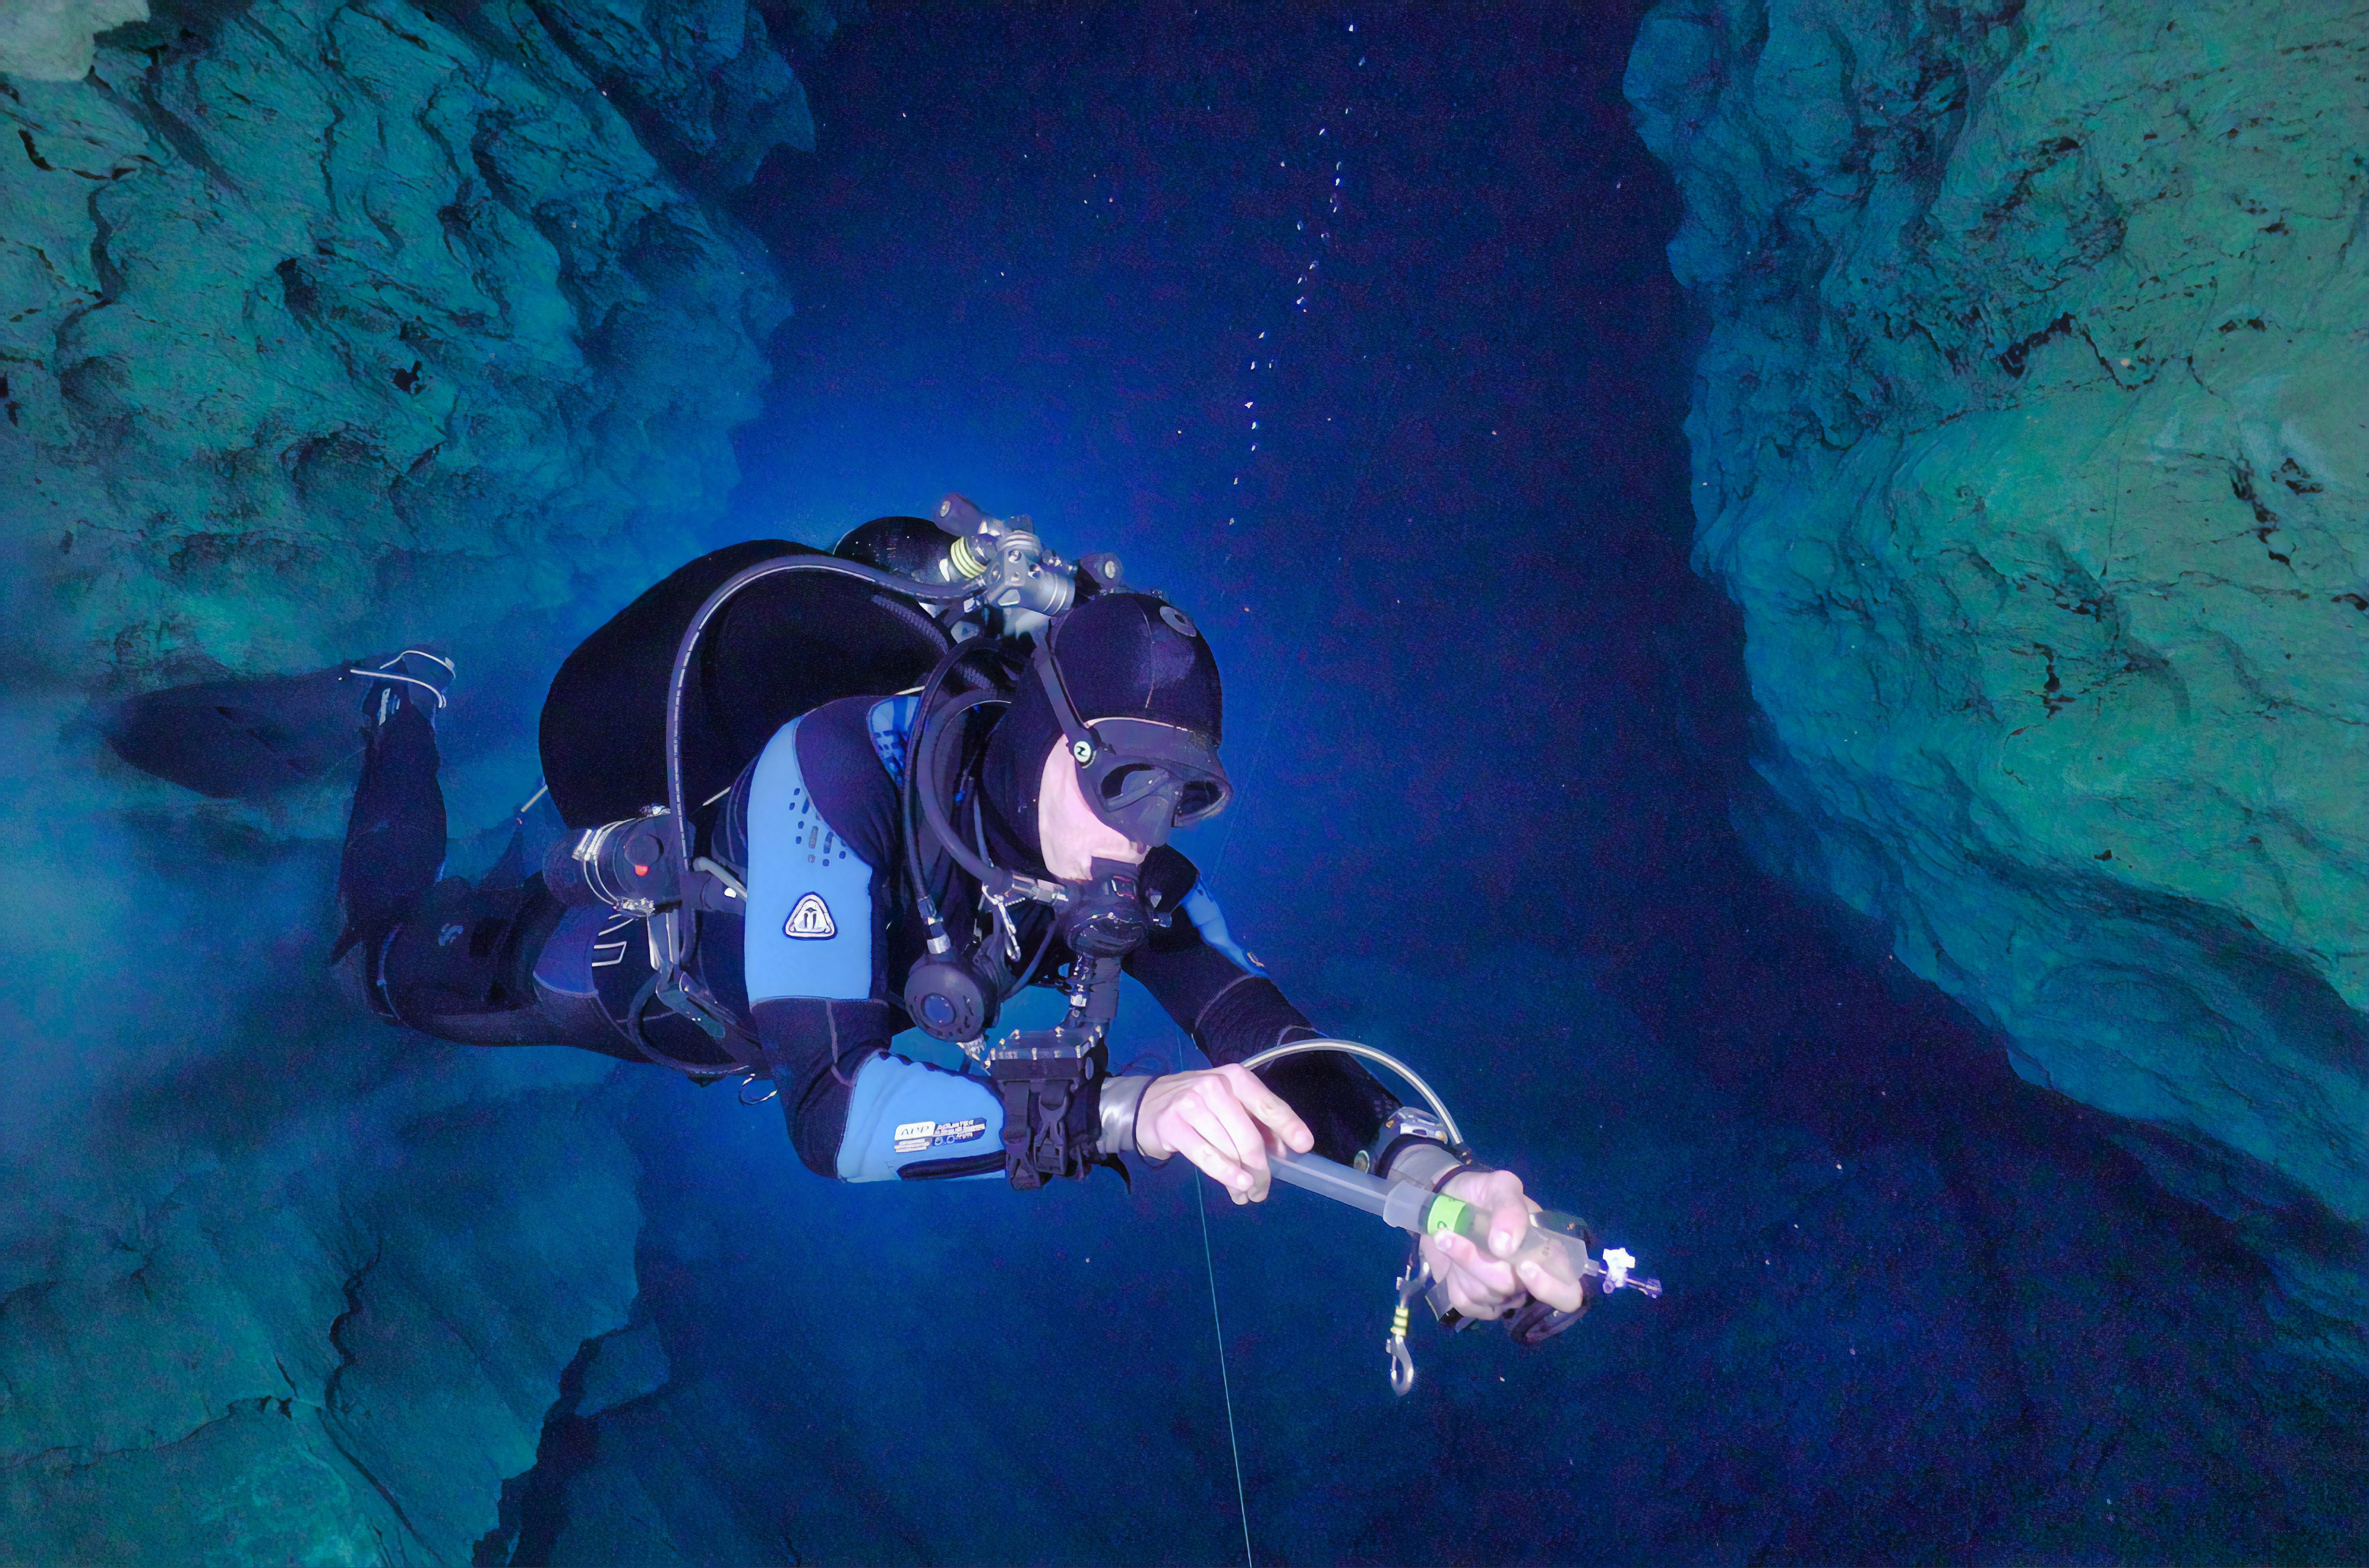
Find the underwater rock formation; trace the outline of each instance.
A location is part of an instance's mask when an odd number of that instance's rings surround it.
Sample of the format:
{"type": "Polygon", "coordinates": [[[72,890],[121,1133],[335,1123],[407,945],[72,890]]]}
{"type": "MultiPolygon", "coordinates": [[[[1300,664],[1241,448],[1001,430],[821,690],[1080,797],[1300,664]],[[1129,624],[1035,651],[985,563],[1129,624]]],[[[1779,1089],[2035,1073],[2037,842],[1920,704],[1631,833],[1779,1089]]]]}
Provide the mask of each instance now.
{"type": "Polygon", "coordinates": [[[578,1402],[577,1413],[589,1418],[645,1396],[665,1386],[670,1375],[670,1364],[657,1331],[646,1323],[618,1331],[601,1339],[585,1369],[583,1391],[578,1402]]]}
{"type": "MultiPolygon", "coordinates": [[[[440,1105],[419,1074],[397,1075],[377,1093],[330,1072],[315,1087],[356,1094],[340,1111],[278,1116],[267,1148],[226,1151],[185,1145],[169,1191],[83,1178],[47,1192],[44,1215],[12,1203],[10,1290],[0,1321],[0,1369],[10,1396],[0,1414],[0,1562],[370,1562],[407,1555],[459,1562],[492,1520],[502,1478],[531,1466],[544,1407],[578,1342],[621,1321],[634,1296],[635,1167],[613,1130],[586,1100],[598,1071],[526,1071],[451,1072],[440,1105]]],[[[232,1073],[177,1083],[236,1109],[232,1073]]]]}
{"type": "Polygon", "coordinates": [[[1691,418],[1699,562],[1743,607],[1768,795],[1739,823],[1769,864],[1889,924],[1897,958],[1998,1026],[2022,1075],[2131,1120],[2133,1143],[2169,1183],[2237,1221],[2271,1260],[2321,1349],[2369,1369],[2362,1231],[2369,1216],[2369,672],[2363,521],[2369,508],[2360,350],[2369,296],[2363,248],[2365,13],[2350,0],[2266,7],[1997,0],[1927,7],[1883,0],[1670,0],[1645,21],[1626,81],[1646,142],[1676,174],[1687,212],[1669,256],[1710,316],[1691,418]]]}
{"type": "Polygon", "coordinates": [[[0,979],[8,1089],[0,1130],[0,1562],[469,1560],[583,1343],[623,1326],[635,1293],[635,1168],[597,1098],[610,1063],[571,1053],[447,1048],[376,1025],[323,971],[348,773],[261,807],[204,801],[122,767],[81,716],[91,701],[211,674],[298,671],[427,635],[460,660],[464,688],[441,736],[457,822],[496,821],[535,787],[532,717],[556,653],[710,524],[737,476],[727,431],[755,410],[766,337],[788,308],[762,248],[714,204],[777,145],[812,146],[803,89],[743,0],[557,7],[261,0],[232,6],[93,5],[33,7],[0,33],[0,567],[11,634],[0,725],[0,768],[21,822],[0,979]]]}
{"type": "Polygon", "coordinates": [[[148,19],[146,0],[32,0],[0,12],[0,73],[29,80],[75,82],[86,75],[95,61],[95,35],[125,23],[148,19]]]}
{"type": "Polygon", "coordinates": [[[524,6],[476,8],[449,25],[411,7],[292,4],[121,29],[84,82],[13,81],[4,107],[16,136],[4,189],[1,486],[11,498],[9,613],[29,631],[42,676],[82,682],[97,662],[131,685],[195,670],[303,669],[433,628],[462,652],[515,636],[520,616],[564,611],[590,578],[680,556],[685,529],[716,510],[736,473],[725,432],[754,411],[764,338],[786,309],[759,246],[701,204],[678,170],[721,188],[779,143],[812,145],[804,98],[754,13],[738,5],[655,6],[647,27],[586,6],[551,31],[524,6]]]}

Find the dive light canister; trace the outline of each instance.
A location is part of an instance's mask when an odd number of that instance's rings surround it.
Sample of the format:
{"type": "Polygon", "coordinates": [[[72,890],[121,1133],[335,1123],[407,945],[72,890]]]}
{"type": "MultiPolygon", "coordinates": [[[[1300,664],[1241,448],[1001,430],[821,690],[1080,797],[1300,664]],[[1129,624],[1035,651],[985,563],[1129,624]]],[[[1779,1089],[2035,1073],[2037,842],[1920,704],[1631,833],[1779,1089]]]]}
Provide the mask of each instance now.
{"type": "Polygon", "coordinates": [[[601,901],[624,912],[645,918],[678,898],[678,879],[670,850],[668,813],[660,807],[647,816],[605,824],[560,840],[546,857],[544,869],[546,887],[562,903],[573,906],[601,901]]]}

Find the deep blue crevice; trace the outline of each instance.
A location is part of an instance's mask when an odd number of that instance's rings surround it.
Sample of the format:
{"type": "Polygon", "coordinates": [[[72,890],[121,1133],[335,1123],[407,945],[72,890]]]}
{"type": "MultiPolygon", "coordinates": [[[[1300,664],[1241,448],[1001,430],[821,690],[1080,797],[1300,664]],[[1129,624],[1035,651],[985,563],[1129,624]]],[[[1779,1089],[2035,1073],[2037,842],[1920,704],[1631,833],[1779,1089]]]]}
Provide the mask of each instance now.
{"type": "Polygon", "coordinates": [[[577,1414],[586,1375],[606,1334],[586,1339],[562,1372],[557,1397],[544,1417],[533,1465],[526,1471],[503,1482],[498,1507],[498,1525],[477,1541],[472,1559],[473,1568],[542,1568],[552,1562],[554,1551],[567,1527],[567,1487],[600,1459],[599,1433],[595,1420],[577,1414]]]}

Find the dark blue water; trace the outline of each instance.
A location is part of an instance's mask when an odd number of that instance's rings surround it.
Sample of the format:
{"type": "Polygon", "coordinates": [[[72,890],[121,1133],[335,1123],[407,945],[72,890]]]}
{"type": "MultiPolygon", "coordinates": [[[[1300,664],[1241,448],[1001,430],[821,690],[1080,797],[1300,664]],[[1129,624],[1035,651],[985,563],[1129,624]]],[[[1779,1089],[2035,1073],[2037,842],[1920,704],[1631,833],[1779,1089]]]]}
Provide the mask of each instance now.
{"type": "MultiPolygon", "coordinates": [[[[1676,198],[1631,133],[1618,88],[1640,6],[1569,7],[879,7],[801,65],[821,129],[816,155],[777,155],[742,202],[797,291],[727,536],[814,538],[962,489],[993,512],[1030,512],[1058,549],[1107,548],[1195,612],[1224,660],[1236,808],[1187,841],[1247,940],[1320,1025],[1404,1052],[1447,1093],[1481,1152],[1641,1254],[1667,1296],[1616,1300],[1547,1348],[1417,1330],[1418,1388],[1393,1399],[1380,1354],[1399,1249],[1379,1225],[1297,1193],[1206,1213],[1184,1168],[1024,1197],[997,1187],[848,1189],[807,1175],[772,1116],[652,1072],[616,1090],[644,1162],[643,1301],[676,1371],[666,1391],[589,1421],[555,1413],[540,1471],[512,1489],[519,1561],[764,1560],[801,1562],[2209,1562],[2362,1558],[2359,1396],[2283,1355],[2258,1265],[2218,1224],[2148,1185],[2112,1121],[2020,1082],[1977,1024],[1889,960],[1882,934],[1756,872],[1728,824],[1753,741],[1736,617],[1687,566],[1689,313],[1663,260],[1676,198]]],[[[1122,1037],[1174,1054],[1175,1034],[1137,991],[1122,1037]]]]}

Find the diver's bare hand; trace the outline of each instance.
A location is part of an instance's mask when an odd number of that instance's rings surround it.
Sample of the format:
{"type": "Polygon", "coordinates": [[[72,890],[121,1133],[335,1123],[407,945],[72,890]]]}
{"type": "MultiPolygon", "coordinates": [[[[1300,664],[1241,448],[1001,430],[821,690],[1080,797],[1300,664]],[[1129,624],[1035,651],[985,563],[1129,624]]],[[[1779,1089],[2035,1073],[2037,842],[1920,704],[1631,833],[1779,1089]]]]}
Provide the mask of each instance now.
{"type": "Polygon", "coordinates": [[[1270,1189],[1269,1152],[1306,1152],[1313,1147],[1313,1135],[1291,1107],[1247,1070],[1231,1064],[1210,1070],[1196,1070],[1162,1076],[1146,1090],[1136,1118],[1136,1146],[1149,1160],[1180,1154],[1224,1186],[1236,1204],[1264,1200],[1270,1189]]]}
{"type": "Polygon", "coordinates": [[[1467,1317],[1494,1320],[1517,1308],[1526,1297],[1534,1297],[1562,1311],[1577,1310],[1583,1289],[1560,1248],[1549,1243],[1524,1244],[1529,1230],[1529,1216],[1542,1207],[1525,1196],[1519,1177],[1507,1171],[1461,1173],[1449,1181],[1444,1191],[1487,1213],[1486,1248],[1450,1231],[1425,1237],[1420,1246],[1435,1277],[1446,1285],[1452,1306],[1467,1317]]]}

